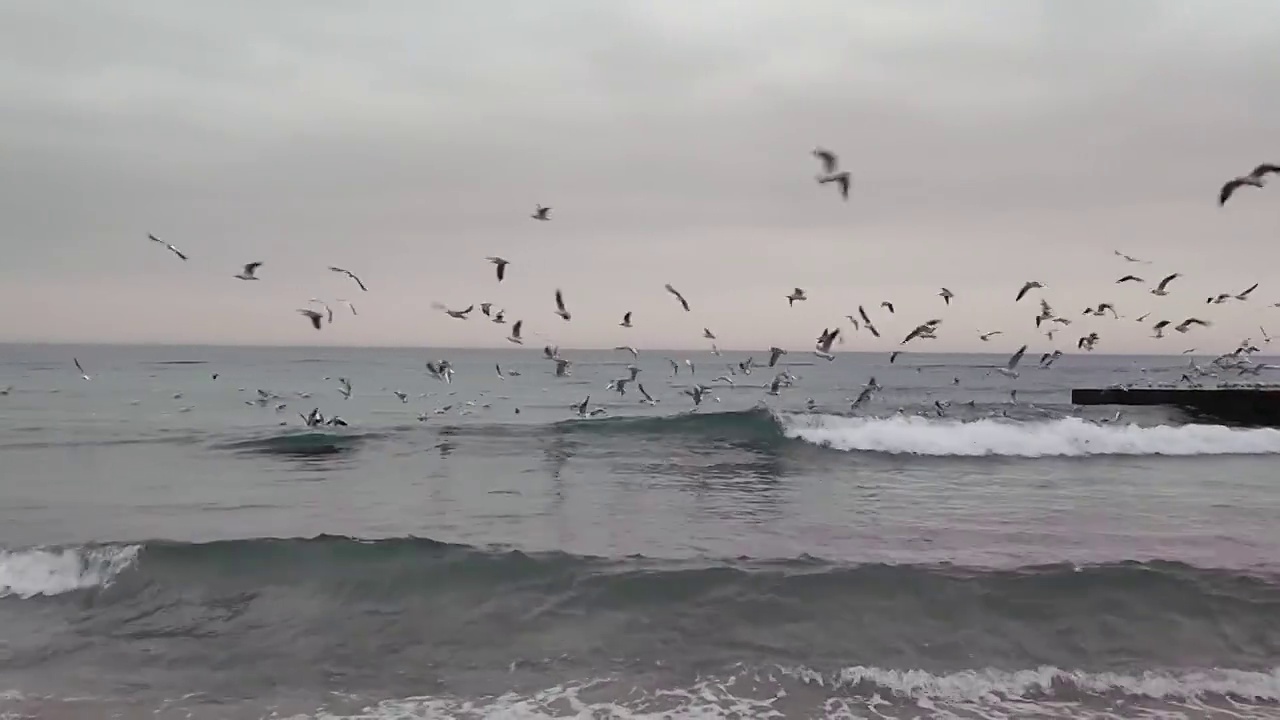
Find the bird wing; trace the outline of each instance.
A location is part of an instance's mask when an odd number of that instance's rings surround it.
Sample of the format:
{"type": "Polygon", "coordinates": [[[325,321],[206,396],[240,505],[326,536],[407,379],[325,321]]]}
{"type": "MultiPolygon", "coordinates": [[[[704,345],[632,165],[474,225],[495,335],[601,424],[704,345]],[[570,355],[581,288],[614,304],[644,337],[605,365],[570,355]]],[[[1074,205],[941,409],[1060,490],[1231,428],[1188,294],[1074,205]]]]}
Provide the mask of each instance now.
{"type": "Polygon", "coordinates": [[[559,289],[555,293],[555,300],[557,307],[560,311],[565,311],[565,305],[563,299],[562,293],[559,289]]]}
{"type": "Polygon", "coordinates": [[[256,270],[259,267],[264,263],[261,262],[252,262],[244,265],[244,273],[248,275],[252,275],[256,270]]]}
{"type": "Polygon", "coordinates": [[[513,326],[512,332],[512,336],[518,338],[520,337],[521,330],[523,321],[519,319],[513,326]]]}
{"type": "Polygon", "coordinates": [[[1179,277],[1179,273],[1174,273],[1162,279],[1157,288],[1161,290],[1165,289],[1168,284],[1178,277],[1179,277]]]}
{"type": "Polygon", "coordinates": [[[1241,178],[1236,178],[1224,184],[1221,189],[1219,197],[1219,202],[1220,206],[1224,205],[1225,203],[1238,187],[1245,183],[1241,178]]]}
{"type": "Polygon", "coordinates": [[[1255,283],[1244,291],[1240,293],[1237,297],[1246,297],[1259,286],[1259,283],[1255,283]]]}
{"type": "Polygon", "coordinates": [[[1270,164],[1259,164],[1250,174],[1250,176],[1256,178],[1261,178],[1267,174],[1270,173],[1280,174],[1280,165],[1270,164]]]}
{"type": "Polygon", "coordinates": [[[1027,345],[1024,345],[1009,358],[1007,365],[1007,370],[1013,370],[1019,363],[1027,349],[1027,345]]]}

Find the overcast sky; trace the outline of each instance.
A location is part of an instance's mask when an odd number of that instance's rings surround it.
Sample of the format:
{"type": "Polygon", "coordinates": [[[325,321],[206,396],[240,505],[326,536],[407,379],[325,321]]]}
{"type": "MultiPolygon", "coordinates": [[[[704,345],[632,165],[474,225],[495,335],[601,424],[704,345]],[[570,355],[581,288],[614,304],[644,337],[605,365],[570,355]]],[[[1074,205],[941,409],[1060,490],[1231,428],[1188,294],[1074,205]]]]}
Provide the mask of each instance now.
{"type": "Polygon", "coordinates": [[[1222,181],[1280,157],[1280,67],[1274,46],[1280,7],[1274,0],[989,2],[563,1],[174,1],[8,0],[0,15],[0,341],[506,346],[506,329],[474,314],[461,322],[430,308],[492,301],[524,324],[531,345],[699,348],[707,326],[723,348],[809,347],[818,333],[865,304],[886,335],[851,334],[843,350],[889,349],[924,319],[944,318],[934,350],[1074,349],[1076,337],[1096,329],[1101,352],[1224,351],[1280,316],[1280,186],[1243,189],[1222,209],[1215,198],[1222,181]],[[834,149],[855,178],[849,202],[816,181],[815,145],[834,149]],[[315,332],[296,311],[313,298],[354,300],[358,310],[315,332]],[[1050,343],[1033,326],[1041,295],[1074,323],[1050,343]],[[1214,327],[1152,341],[1150,320],[1212,319],[1214,327]],[[1250,302],[1205,306],[1207,295],[1242,289],[1261,281],[1250,302]],[[1126,320],[1082,317],[1083,308],[1112,301],[1126,320]],[[554,289],[562,287],[574,317],[567,324],[553,314],[554,289]],[[1161,275],[1183,271],[1164,299],[1146,291],[1161,275]],[[191,255],[187,263],[146,240],[152,232],[191,255]],[[257,283],[231,277],[248,261],[264,261],[257,283]],[[325,267],[349,267],[366,279],[368,293],[325,267]],[[662,288],[669,281],[684,293],[694,310],[686,314],[662,288]],[[510,259],[506,282],[497,283],[487,255],[510,259]],[[1047,284],[1016,305],[1012,298],[1026,279],[1047,284]],[[551,223],[529,218],[536,202],[553,206],[551,223]],[[784,296],[797,285],[812,298],[789,308],[784,296]],[[1128,271],[1148,279],[1147,286],[1114,285],[1128,271]],[[1155,261],[1127,266],[1113,249],[1155,261]],[[950,308],[935,294],[943,285],[957,294],[950,308]],[[977,341],[977,331],[1004,330],[991,344],[977,341]],[[636,327],[616,327],[629,309],[636,327]]]}

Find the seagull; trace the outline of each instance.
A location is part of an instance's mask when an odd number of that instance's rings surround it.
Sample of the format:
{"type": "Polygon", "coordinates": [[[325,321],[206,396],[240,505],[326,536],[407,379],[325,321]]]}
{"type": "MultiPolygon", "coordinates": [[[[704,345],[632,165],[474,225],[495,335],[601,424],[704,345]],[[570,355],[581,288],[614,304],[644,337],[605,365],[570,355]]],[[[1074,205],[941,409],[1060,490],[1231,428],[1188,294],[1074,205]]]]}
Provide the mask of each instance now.
{"type": "Polygon", "coordinates": [[[629,311],[624,314],[622,321],[619,324],[620,327],[627,328],[631,328],[632,324],[631,321],[632,313],[633,312],[629,311]]]}
{"type": "Polygon", "coordinates": [[[682,306],[685,311],[690,311],[690,307],[689,304],[680,292],[675,289],[670,283],[665,285],[665,290],[675,296],[682,306]]]}
{"type": "Polygon", "coordinates": [[[510,262],[500,257],[492,256],[485,258],[496,266],[496,273],[498,281],[500,282],[504,279],[505,273],[505,268],[510,262]]]}
{"type": "Polygon", "coordinates": [[[408,403],[408,395],[401,391],[396,390],[392,393],[403,403],[408,403]]]}
{"type": "Polygon", "coordinates": [[[163,245],[181,259],[185,261],[189,258],[174,245],[164,242],[152,234],[148,234],[149,239],[155,242],[163,245]]]}
{"type": "Polygon", "coordinates": [[[568,370],[568,366],[572,363],[568,360],[558,357],[554,359],[555,365],[555,369],[554,373],[556,377],[564,377],[571,374],[568,370]]]}
{"type": "Polygon", "coordinates": [[[1020,301],[1031,289],[1044,288],[1043,284],[1037,281],[1027,281],[1022,287],[1016,295],[1015,302],[1020,301]]]}
{"type": "Polygon", "coordinates": [[[571,320],[571,313],[566,309],[561,289],[557,289],[555,292],[555,302],[557,307],[556,314],[566,321],[571,320]]]}
{"type": "Polygon", "coordinates": [[[363,283],[360,278],[350,271],[345,269],[333,266],[329,266],[328,269],[334,272],[343,274],[355,281],[362,291],[367,291],[367,287],[363,283]]]}
{"type": "Polygon", "coordinates": [[[353,303],[348,300],[338,298],[336,301],[345,305],[350,309],[353,316],[358,314],[355,307],[353,303]]]}
{"type": "Polygon", "coordinates": [[[781,356],[787,354],[786,350],[774,346],[770,348],[770,360],[768,364],[771,368],[775,366],[781,356]]]}
{"type": "Polygon", "coordinates": [[[297,312],[307,317],[310,321],[313,327],[317,330],[321,329],[321,323],[324,316],[320,312],[310,309],[298,309],[297,312]]]}
{"type": "Polygon", "coordinates": [[[451,310],[442,304],[437,302],[432,304],[433,308],[444,311],[448,315],[454,318],[459,319],[466,320],[468,315],[474,308],[474,304],[462,310],[451,310]]]}
{"type": "Polygon", "coordinates": [[[1150,291],[1153,295],[1162,296],[1168,295],[1166,288],[1174,279],[1181,277],[1181,273],[1175,272],[1162,279],[1158,286],[1150,291]]]}
{"type": "Polygon", "coordinates": [[[1116,284],[1120,284],[1126,282],[1136,282],[1140,283],[1145,282],[1143,278],[1130,274],[1128,274],[1116,281],[1116,284]]]}
{"type": "Polygon", "coordinates": [[[1242,186],[1251,186],[1259,188],[1263,187],[1265,183],[1265,176],[1269,173],[1280,174],[1280,165],[1268,164],[1260,164],[1248,175],[1235,178],[1229,181],[1222,186],[1219,197],[1219,205],[1223,206],[1232,195],[1236,189],[1242,186]]]}
{"type": "Polygon", "coordinates": [[[234,276],[239,279],[246,280],[258,280],[255,274],[257,268],[264,264],[261,262],[252,262],[245,265],[242,272],[234,276]]]}
{"type": "Polygon", "coordinates": [[[887,301],[883,301],[880,305],[888,310],[890,314],[895,314],[895,309],[893,303],[887,301]]]}
{"type": "Polygon", "coordinates": [[[808,299],[803,288],[796,287],[791,294],[785,296],[789,303],[789,306],[793,306],[795,301],[804,301],[808,299]]]}
{"type": "Polygon", "coordinates": [[[998,330],[985,333],[979,334],[979,339],[985,342],[989,340],[992,336],[1004,334],[998,330]]]}
{"type": "Polygon", "coordinates": [[[836,154],[830,151],[819,147],[813,150],[812,154],[822,162],[824,173],[829,174],[835,172],[838,166],[838,159],[836,154]]]}
{"type": "Polygon", "coordinates": [[[496,324],[505,324],[505,310],[500,310],[495,313],[491,319],[492,322],[496,324]]]}
{"type": "Polygon", "coordinates": [[[638,352],[635,347],[629,346],[617,346],[613,349],[617,350],[626,351],[631,353],[634,359],[638,358],[638,352]]]}
{"type": "Polygon", "coordinates": [[[1259,286],[1259,283],[1254,283],[1254,284],[1239,294],[1233,296],[1236,300],[1243,301],[1247,300],[1249,295],[1259,286]]]}
{"type": "Polygon", "coordinates": [[[937,339],[934,333],[937,326],[933,321],[919,325],[911,331],[901,343],[905,344],[915,338],[928,339],[937,339]]]}
{"type": "Polygon", "coordinates": [[[651,406],[656,405],[657,401],[649,395],[642,384],[637,382],[637,388],[643,397],[642,403],[647,404],[651,406]]]}
{"type": "Polygon", "coordinates": [[[87,381],[91,379],[91,378],[84,370],[77,358],[73,358],[74,365],[81,374],[82,378],[87,381]]]}
{"type": "Polygon", "coordinates": [[[704,327],[703,335],[704,339],[716,340],[716,336],[709,329],[704,327]]]}
{"type": "Polygon", "coordinates": [[[945,303],[949,306],[950,300],[954,295],[948,288],[942,287],[938,295],[943,298],[945,303]]]}
{"type": "Polygon", "coordinates": [[[535,213],[531,217],[536,220],[543,221],[550,221],[549,214],[552,208],[541,206],[540,204],[536,204],[535,213]]]}
{"type": "Polygon", "coordinates": [[[1264,327],[1260,326],[1259,325],[1259,329],[1263,337],[1264,343],[1270,343],[1272,339],[1267,332],[1264,327]]]}
{"type": "Polygon", "coordinates": [[[831,182],[837,183],[843,199],[847,201],[851,182],[848,170],[830,174],[818,178],[819,184],[825,184],[831,182]]]}
{"type": "Polygon", "coordinates": [[[1126,261],[1132,263],[1137,263],[1148,264],[1147,261],[1144,261],[1132,256],[1122,253],[1117,250],[1113,250],[1114,255],[1122,258],[1126,261]]]}
{"type": "Polygon", "coordinates": [[[517,320],[512,326],[512,330],[510,336],[506,339],[515,344],[523,344],[523,341],[521,337],[521,331],[523,320],[517,320]]]}
{"type": "Polygon", "coordinates": [[[480,309],[481,313],[487,317],[491,317],[491,311],[493,303],[489,302],[482,302],[480,305],[480,309]]]}
{"type": "Polygon", "coordinates": [[[1001,368],[997,368],[997,371],[1008,377],[1016,379],[1019,375],[1016,369],[1024,354],[1027,349],[1027,345],[1023,344],[1009,359],[1005,367],[1001,368]]]}
{"type": "Polygon", "coordinates": [[[1186,319],[1181,323],[1175,327],[1175,330],[1181,333],[1187,333],[1192,325],[1199,325],[1207,328],[1212,323],[1192,317],[1186,319]]]}
{"type": "Polygon", "coordinates": [[[1164,328],[1171,324],[1171,321],[1167,320],[1161,320],[1154,325],[1153,329],[1155,333],[1153,336],[1156,340],[1164,337],[1163,332],[1164,328]]]}
{"type": "Polygon", "coordinates": [[[1078,349],[1083,349],[1087,351],[1092,351],[1099,338],[1098,332],[1092,332],[1089,335],[1079,338],[1077,345],[1078,349]]]}
{"type": "Polygon", "coordinates": [[[834,356],[829,352],[833,343],[838,337],[840,333],[839,327],[832,329],[824,329],[817,340],[815,355],[829,361],[834,360],[834,356]]]}

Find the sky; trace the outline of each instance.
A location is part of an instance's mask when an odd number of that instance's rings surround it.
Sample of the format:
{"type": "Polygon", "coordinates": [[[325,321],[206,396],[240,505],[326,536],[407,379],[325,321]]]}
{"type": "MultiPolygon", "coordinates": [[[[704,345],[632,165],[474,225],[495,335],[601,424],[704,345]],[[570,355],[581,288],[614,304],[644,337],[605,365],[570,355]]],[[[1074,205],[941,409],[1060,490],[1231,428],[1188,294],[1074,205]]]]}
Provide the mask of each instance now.
{"type": "Polygon", "coordinates": [[[943,319],[936,341],[913,341],[907,350],[1007,352],[1026,342],[1032,352],[1075,349],[1076,338],[1096,330],[1099,353],[1224,352],[1280,320],[1280,186],[1243,189],[1220,209],[1217,188],[1262,162],[1280,162],[1280,67],[1273,48],[1280,6],[1272,0],[903,1],[639,0],[272,2],[9,0],[0,14],[0,342],[52,342],[509,347],[507,330],[474,313],[463,322],[431,308],[492,302],[523,323],[528,345],[705,349],[704,326],[723,349],[809,348],[823,327],[844,327],[842,350],[889,350],[925,319],[943,319]],[[816,182],[816,146],[834,150],[854,178],[850,199],[816,182]],[[1074,323],[1049,341],[1033,325],[1041,296],[1074,323]],[[1154,341],[1150,321],[1192,316],[1214,324],[1154,341]],[[315,297],[335,304],[335,319],[317,332],[298,313],[315,297]],[[885,336],[877,340],[842,319],[864,305],[885,336]],[[1206,306],[1206,296],[1240,290],[1261,283],[1248,302],[1206,306]],[[1083,308],[1113,302],[1123,319],[1083,317],[1083,308]],[[1160,299],[1146,290],[1174,270],[1183,274],[1160,299]],[[250,261],[263,261],[256,283],[231,277],[250,261]],[[187,263],[147,240],[150,232],[189,254],[187,263]],[[554,316],[554,289],[563,289],[573,319],[554,316]],[[328,265],[353,269],[370,288],[364,293],[328,265]],[[489,255],[510,260],[505,282],[497,282],[489,255]],[[679,288],[693,308],[687,314],[662,287],[679,288]],[[529,217],[538,202],[553,207],[550,223],[529,217]],[[789,307],[785,296],[798,285],[810,298],[789,307]],[[1013,302],[1028,279],[1048,286],[1013,302]],[[1148,285],[1114,284],[1131,271],[1148,285]],[[944,285],[956,294],[949,307],[936,294],[944,285]],[[1127,265],[1114,249],[1152,262],[1127,265]],[[354,301],[358,316],[336,305],[338,298],[354,301]],[[628,310],[635,327],[617,327],[628,310]],[[1005,333],[981,343],[978,332],[1005,333]]]}

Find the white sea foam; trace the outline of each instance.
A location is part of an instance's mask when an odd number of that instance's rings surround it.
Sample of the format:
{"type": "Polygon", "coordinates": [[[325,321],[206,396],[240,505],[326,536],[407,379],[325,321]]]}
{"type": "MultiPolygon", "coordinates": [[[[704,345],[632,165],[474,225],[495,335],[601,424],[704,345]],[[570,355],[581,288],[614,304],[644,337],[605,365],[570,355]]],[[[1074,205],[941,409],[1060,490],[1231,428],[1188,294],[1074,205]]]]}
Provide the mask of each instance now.
{"type": "Polygon", "coordinates": [[[1012,421],[997,419],[962,421],[905,416],[886,418],[847,417],[816,414],[782,414],[777,417],[785,436],[840,450],[940,456],[1004,456],[1027,457],[1111,455],[1166,455],[1170,456],[1280,454],[1280,429],[1241,429],[1215,425],[1166,425],[1147,427],[1128,424],[1099,424],[1075,418],[1034,421],[1012,421]]]}
{"type": "Polygon", "coordinates": [[[35,548],[19,550],[0,550],[0,597],[15,596],[29,598],[40,595],[53,596],[80,589],[108,585],[115,576],[134,562],[140,549],[137,545],[105,546],[83,548],[35,548]]]}
{"type": "Polygon", "coordinates": [[[936,675],[920,670],[897,670],[857,666],[826,675],[804,667],[743,672],[727,679],[705,679],[685,689],[639,692],[610,679],[558,686],[526,695],[508,694],[483,698],[414,697],[384,701],[353,714],[320,713],[312,716],[321,720],[408,720],[420,718],[596,718],[770,718],[795,717],[880,718],[950,718],[961,717],[1006,718],[1152,718],[1280,718],[1280,667],[1266,673],[1226,669],[1189,672],[1148,672],[1138,675],[1095,673],[1047,667],[1010,672],[990,669],[936,675]]]}

